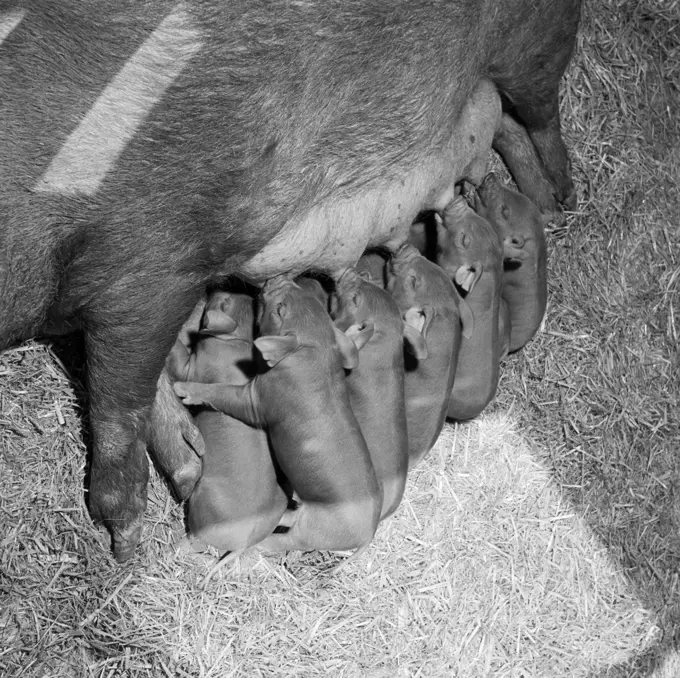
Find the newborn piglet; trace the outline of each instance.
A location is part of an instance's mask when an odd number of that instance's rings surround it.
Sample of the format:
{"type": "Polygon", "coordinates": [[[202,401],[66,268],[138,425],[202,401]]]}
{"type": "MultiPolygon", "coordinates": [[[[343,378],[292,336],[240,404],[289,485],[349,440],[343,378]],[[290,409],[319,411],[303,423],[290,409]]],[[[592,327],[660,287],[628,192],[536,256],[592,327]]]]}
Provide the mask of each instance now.
{"type": "Polygon", "coordinates": [[[455,378],[447,413],[448,417],[459,420],[465,420],[477,416],[494,397],[499,379],[499,363],[501,350],[499,338],[499,317],[502,269],[502,249],[497,235],[489,223],[470,208],[464,198],[458,196],[447,205],[437,226],[437,254],[436,261],[452,279],[471,312],[472,322],[464,323],[455,378]]]}
{"type": "Polygon", "coordinates": [[[465,301],[461,299],[449,277],[441,268],[421,255],[413,245],[405,244],[394,255],[387,265],[387,289],[395,300],[407,327],[423,338],[427,346],[427,359],[417,358],[407,345],[405,365],[405,405],[408,429],[409,449],[409,468],[412,468],[424,458],[436,441],[444,424],[455,379],[461,339],[462,324],[472,323],[471,313],[465,301]]]}
{"type": "MultiPolygon", "coordinates": [[[[288,499],[279,485],[265,432],[224,413],[203,406],[196,415],[196,421],[204,441],[203,471],[188,502],[188,532],[202,543],[211,545],[222,551],[231,551],[234,557],[271,534],[286,510],[288,499]]],[[[254,299],[251,295],[220,290],[211,293],[204,311],[193,353],[189,354],[176,344],[174,354],[176,363],[184,362],[184,379],[205,384],[225,383],[236,386],[248,383],[256,373],[253,352],[254,299]]],[[[176,384],[176,391],[181,394],[183,384],[176,384]]]]}
{"type": "Polygon", "coordinates": [[[524,346],[534,335],[540,326],[545,312],[547,301],[547,248],[544,230],[544,218],[536,205],[528,198],[504,185],[495,173],[489,173],[475,193],[475,206],[477,213],[492,225],[503,245],[504,267],[501,294],[508,306],[510,319],[510,334],[509,351],[513,352],[524,346]]]}
{"type": "Polygon", "coordinates": [[[273,533],[261,543],[261,550],[276,551],[293,549],[345,550],[364,546],[372,540],[380,515],[382,495],[365,442],[349,402],[344,369],[357,367],[358,348],[347,335],[334,327],[326,310],[313,292],[302,288],[288,278],[277,277],[268,281],[261,290],[258,314],[259,335],[254,342],[269,369],[259,373],[245,385],[178,383],[174,387],[186,404],[207,404],[248,424],[266,429],[275,458],[300,499],[301,505],[293,514],[294,522],[287,532],[273,533]]]}
{"type": "MultiPolygon", "coordinates": [[[[393,513],[399,505],[405,488],[408,466],[408,437],[404,401],[404,371],[403,348],[404,325],[398,307],[390,294],[379,286],[358,274],[355,269],[349,268],[337,281],[331,300],[330,309],[336,328],[351,337],[362,349],[359,363],[347,375],[347,386],[351,405],[367,444],[373,466],[383,493],[381,519],[393,513]]],[[[364,261],[365,267],[377,262],[370,259],[364,261]]],[[[420,350],[425,350],[421,337],[420,350]]]]}

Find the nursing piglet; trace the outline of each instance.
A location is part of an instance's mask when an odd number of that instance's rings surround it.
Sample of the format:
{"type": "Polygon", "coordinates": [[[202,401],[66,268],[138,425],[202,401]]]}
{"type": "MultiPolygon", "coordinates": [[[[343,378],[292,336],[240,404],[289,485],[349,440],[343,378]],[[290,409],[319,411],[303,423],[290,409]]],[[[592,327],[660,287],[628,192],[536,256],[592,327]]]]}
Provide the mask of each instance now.
{"type": "Polygon", "coordinates": [[[476,191],[475,204],[476,212],[492,225],[502,242],[504,262],[501,296],[508,305],[510,318],[510,334],[509,351],[513,352],[521,348],[534,336],[542,321],[547,306],[547,248],[544,230],[544,219],[539,209],[530,199],[502,184],[497,174],[490,172],[476,191]]]}
{"type": "Polygon", "coordinates": [[[387,288],[397,304],[406,325],[413,332],[423,337],[427,346],[427,359],[418,359],[407,350],[405,378],[405,403],[409,442],[409,467],[412,468],[424,458],[436,441],[444,424],[455,379],[462,331],[468,333],[473,329],[470,309],[460,296],[446,273],[438,266],[421,255],[413,245],[405,244],[399,248],[387,265],[387,288]]]}
{"type": "MultiPolygon", "coordinates": [[[[188,526],[190,534],[204,542],[224,551],[238,552],[261,541],[274,530],[287,507],[287,498],[278,483],[265,432],[215,410],[204,408],[196,414],[196,422],[204,440],[203,471],[188,501],[188,526]]],[[[189,354],[182,343],[177,341],[170,357],[177,366],[183,362],[183,369],[175,367],[183,379],[204,383],[246,384],[254,376],[255,366],[253,352],[254,298],[247,294],[219,290],[212,293],[205,308],[193,353],[189,354]]]]}
{"type": "Polygon", "coordinates": [[[295,521],[288,531],[270,535],[261,544],[262,550],[275,551],[294,549],[344,550],[364,546],[372,540],[380,517],[382,495],[364,439],[350,405],[346,387],[344,369],[357,367],[358,347],[343,333],[334,327],[328,314],[313,292],[302,288],[284,276],[270,279],[263,287],[259,301],[258,321],[260,336],[253,341],[269,367],[243,386],[223,384],[175,383],[175,390],[186,404],[207,404],[250,425],[266,428],[273,451],[283,471],[299,497],[302,506],[294,513],[295,521]]]}
{"type": "MultiPolygon", "coordinates": [[[[351,405],[367,444],[373,466],[383,493],[381,520],[393,513],[399,505],[406,485],[409,451],[404,396],[403,321],[395,301],[387,291],[359,275],[355,269],[350,268],[337,280],[335,290],[331,297],[331,312],[336,328],[350,336],[362,347],[359,363],[347,375],[347,386],[351,405]]],[[[419,335],[419,350],[424,353],[424,343],[419,335]]]]}
{"type": "Polygon", "coordinates": [[[471,312],[473,322],[466,327],[461,340],[456,375],[447,412],[448,417],[459,420],[465,420],[477,416],[495,396],[499,377],[500,344],[499,339],[499,320],[502,268],[502,249],[497,235],[489,223],[470,208],[464,198],[456,197],[444,210],[441,222],[437,226],[437,262],[455,283],[471,312]]]}

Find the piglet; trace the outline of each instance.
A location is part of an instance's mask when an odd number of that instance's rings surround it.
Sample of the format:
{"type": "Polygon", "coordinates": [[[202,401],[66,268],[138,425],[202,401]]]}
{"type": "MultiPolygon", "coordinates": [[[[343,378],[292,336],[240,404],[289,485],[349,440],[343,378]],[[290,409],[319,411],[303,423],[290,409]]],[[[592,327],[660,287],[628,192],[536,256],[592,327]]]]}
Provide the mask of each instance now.
{"type": "Polygon", "coordinates": [[[501,295],[509,307],[510,321],[510,334],[509,351],[513,352],[523,347],[534,335],[540,326],[545,312],[547,301],[547,248],[544,230],[544,218],[538,208],[530,199],[502,184],[497,174],[489,173],[476,191],[475,208],[478,214],[492,224],[503,244],[504,266],[501,295]]]}
{"type": "MultiPolygon", "coordinates": [[[[287,507],[287,497],[279,485],[265,432],[228,415],[205,407],[195,417],[206,447],[203,459],[203,473],[189,499],[187,520],[190,534],[202,542],[224,551],[239,552],[261,541],[275,529],[287,507]]],[[[212,293],[207,302],[193,354],[183,349],[183,343],[176,343],[172,354],[176,363],[184,362],[183,379],[204,383],[226,383],[239,386],[248,383],[255,373],[253,352],[254,298],[248,294],[218,290],[212,293]]]]}
{"type": "Polygon", "coordinates": [[[413,333],[422,336],[427,346],[427,359],[420,359],[407,349],[405,379],[405,404],[408,428],[409,448],[409,468],[412,468],[424,458],[436,441],[444,424],[455,379],[461,339],[462,324],[469,325],[473,322],[470,310],[445,272],[438,266],[421,255],[413,245],[405,244],[398,249],[387,265],[387,289],[396,301],[405,323],[413,333]]]}
{"type": "Polygon", "coordinates": [[[437,262],[455,283],[471,312],[473,322],[466,324],[463,329],[456,374],[447,412],[448,417],[458,420],[465,420],[477,416],[494,397],[499,379],[499,363],[501,349],[499,339],[499,315],[502,269],[502,248],[497,235],[489,223],[470,208],[464,198],[459,196],[448,204],[437,227],[437,262]]]}
{"type": "MultiPolygon", "coordinates": [[[[399,505],[406,485],[409,451],[404,397],[403,322],[398,307],[389,293],[358,274],[355,269],[349,268],[337,281],[331,300],[330,309],[336,328],[353,338],[357,345],[362,346],[359,364],[347,374],[347,386],[351,405],[365,439],[377,477],[383,492],[381,519],[391,515],[399,505]]],[[[374,263],[369,256],[362,268],[374,263]]],[[[419,349],[424,354],[424,343],[421,337],[419,349]]]]}
{"type": "Polygon", "coordinates": [[[350,405],[346,387],[344,369],[357,367],[358,349],[347,335],[334,327],[328,314],[313,292],[303,289],[287,277],[275,277],[263,286],[259,302],[258,320],[260,335],[254,342],[269,367],[243,386],[176,382],[175,390],[186,404],[207,404],[250,425],[265,428],[277,460],[301,501],[290,530],[272,534],[261,543],[262,550],[315,549],[342,550],[366,546],[373,538],[380,516],[382,495],[366,444],[350,405]]]}

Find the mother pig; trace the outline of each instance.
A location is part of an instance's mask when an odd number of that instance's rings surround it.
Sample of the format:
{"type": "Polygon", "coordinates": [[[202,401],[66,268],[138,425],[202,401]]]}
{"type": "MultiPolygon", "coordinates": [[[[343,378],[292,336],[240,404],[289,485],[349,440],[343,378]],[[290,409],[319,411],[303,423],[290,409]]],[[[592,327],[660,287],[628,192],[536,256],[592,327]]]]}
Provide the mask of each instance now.
{"type": "Polygon", "coordinates": [[[573,191],[559,125],[556,90],[573,48],[581,0],[232,0],[147,1],[1,0],[0,9],[0,350],[49,329],[81,327],[85,330],[93,448],[89,508],[112,531],[114,556],[123,561],[132,555],[140,534],[148,474],[144,445],[146,421],[164,358],[207,283],[237,272],[257,282],[280,273],[316,268],[334,274],[356,261],[366,246],[397,247],[418,211],[444,208],[458,180],[480,181],[493,134],[509,165],[537,195],[530,196],[545,211],[558,208],[554,200],[571,202],[573,191]],[[506,111],[501,125],[499,91],[506,111]]]}

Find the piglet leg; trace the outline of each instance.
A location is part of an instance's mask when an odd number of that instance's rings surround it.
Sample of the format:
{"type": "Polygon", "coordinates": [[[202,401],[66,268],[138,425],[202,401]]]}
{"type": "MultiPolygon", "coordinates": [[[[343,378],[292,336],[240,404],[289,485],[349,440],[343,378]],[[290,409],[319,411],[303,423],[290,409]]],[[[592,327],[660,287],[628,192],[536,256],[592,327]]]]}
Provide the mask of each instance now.
{"type": "Polygon", "coordinates": [[[251,383],[241,386],[237,386],[222,384],[208,384],[196,382],[175,382],[174,387],[175,393],[181,398],[185,405],[206,405],[229,416],[233,417],[251,426],[260,427],[262,424],[253,401],[251,383]]]}
{"type": "Polygon", "coordinates": [[[346,550],[364,547],[370,543],[375,533],[379,516],[379,506],[371,499],[323,504],[313,502],[303,503],[297,511],[297,520],[288,531],[272,533],[255,547],[264,552],[278,552],[290,550],[346,550]]]}

